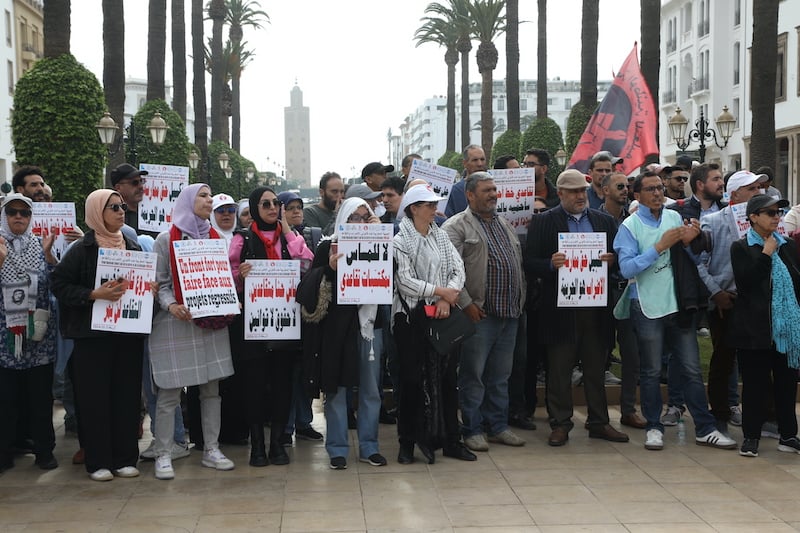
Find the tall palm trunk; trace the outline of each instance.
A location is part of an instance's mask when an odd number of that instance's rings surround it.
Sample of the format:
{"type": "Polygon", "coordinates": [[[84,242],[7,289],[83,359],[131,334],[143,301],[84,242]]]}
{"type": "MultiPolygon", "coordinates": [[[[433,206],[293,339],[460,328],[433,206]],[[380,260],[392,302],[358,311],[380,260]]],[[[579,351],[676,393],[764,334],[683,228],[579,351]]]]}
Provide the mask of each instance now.
{"type": "Polygon", "coordinates": [[[71,4],[70,0],[46,0],[43,5],[43,25],[44,57],[56,57],[60,55],[70,53],[71,20],[71,4]]]}
{"type": "MultiPolygon", "coordinates": [[[[752,134],[750,148],[750,168],[765,166],[776,168],[775,108],[777,67],[777,47],[779,0],[759,0],[753,3],[753,33],[751,81],[752,134]]],[[[785,176],[776,176],[776,186],[786,191],[785,176]]]]}
{"type": "Polygon", "coordinates": [[[459,39],[457,46],[460,54],[461,70],[461,142],[462,148],[470,144],[470,132],[471,128],[470,119],[469,101],[470,97],[469,84],[469,63],[468,59],[472,46],[469,37],[464,37],[459,39]]]}
{"type": "MultiPolygon", "coordinates": [[[[640,4],[641,36],[641,70],[654,102],[659,102],[660,40],[660,22],[661,4],[660,0],[641,0],[640,4]]],[[[652,154],[648,156],[647,163],[658,162],[658,154],[652,154]]],[[[654,105],[656,116],[656,123],[658,125],[659,107],[654,105]]],[[[656,127],[656,138],[658,142],[659,131],[656,127]]]]}
{"type": "Polygon", "coordinates": [[[537,25],[538,29],[537,54],[537,118],[542,119],[547,118],[548,113],[547,106],[547,0],[538,0],[538,16],[537,25]]]}
{"type": "Polygon", "coordinates": [[[147,91],[146,96],[148,101],[156,99],[165,100],[165,64],[166,42],[166,0],[149,0],[148,29],[147,74],[147,91]]]}
{"type": "MultiPolygon", "coordinates": [[[[202,163],[207,161],[208,141],[207,108],[206,102],[205,67],[205,56],[203,26],[203,0],[192,0],[191,9],[191,17],[193,80],[193,98],[195,129],[195,136],[194,143],[199,149],[202,163]]],[[[206,179],[204,174],[200,179],[206,179]]],[[[210,172],[210,168],[205,170],[210,172]]]]}
{"type": "Polygon", "coordinates": [[[185,13],[184,0],[172,0],[171,4],[172,30],[171,34],[173,87],[173,99],[172,108],[177,112],[184,124],[186,123],[187,90],[186,85],[186,52],[185,29],[185,13]]]}
{"type": "Polygon", "coordinates": [[[597,103],[597,57],[599,4],[599,0],[583,0],[581,40],[581,79],[580,100],[586,107],[593,109],[597,103]]]}
{"type": "MultiPolygon", "coordinates": [[[[104,52],[103,73],[103,87],[106,105],[111,116],[119,127],[124,127],[125,80],[124,13],[123,0],[102,0],[103,18],[103,48],[104,52]]],[[[112,169],[125,161],[125,154],[123,150],[119,150],[111,159],[108,166],[112,169]]],[[[119,135],[123,134],[120,130],[119,135]]]]}
{"type": "Polygon", "coordinates": [[[486,154],[491,154],[493,143],[494,125],[492,104],[493,88],[493,71],[496,67],[498,60],[498,52],[496,46],[491,42],[481,42],[477,50],[476,56],[478,67],[482,77],[481,98],[481,144],[483,149],[486,154]]]}
{"type": "Polygon", "coordinates": [[[506,0],[506,80],[507,102],[507,126],[509,130],[520,131],[520,99],[519,66],[520,57],[519,44],[519,0],[506,0]]]}
{"type": "Polygon", "coordinates": [[[212,20],[211,59],[211,72],[212,76],[211,87],[211,137],[212,141],[220,140],[228,144],[229,140],[225,134],[225,125],[227,118],[223,110],[223,95],[225,84],[225,67],[223,59],[223,53],[222,32],[226,9],[224,0],[211,0],[208,9],[208,15],[212,20]]]}
{"type": "Polygon", "coordinates": [[[445,61],[447,65],[447,93],[446,116],[446,151],[450,152],[456,150],[455,146],[456,116],[455,105],[456,85],[456,75],[455,68],[458,61],[458,51],[454,49],[448,49],[445,54],[445,61]]]}

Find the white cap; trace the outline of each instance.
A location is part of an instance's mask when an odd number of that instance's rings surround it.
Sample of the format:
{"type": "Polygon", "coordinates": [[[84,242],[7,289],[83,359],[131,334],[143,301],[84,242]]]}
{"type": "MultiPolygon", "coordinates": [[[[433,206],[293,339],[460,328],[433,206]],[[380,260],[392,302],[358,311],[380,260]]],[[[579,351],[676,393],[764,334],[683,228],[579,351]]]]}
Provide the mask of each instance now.
{"type": "Polygon", "coordinates": [[[32,200],[23,194],[14,192],[15,193],[10,193],[3,198],[2,203],[2,207],[4,207],[12,201],[16,200],[24,203],[30,207],[32,207],[32,200]]]}
{"type": "Polygon", "coordinates": [[[757,182],[762,183],[768,181],[768,176],[765,174],[755,174],[747,170],[740,170],[731,175],[727,182],[726,191],[729,193],[757,182]]]}
{"type": "Polygon", "coordinates": [[[212,197],[212,210],[216,210],[218,207],[226,205],[232,205],[236,206],[237,202],[233,198],[226,194],[220,193],[212,197]]]}
{"type": "Polygon", "coordinates": [[[445,199],[435,194],[430,184],[419,184],[410,188],[404,193],[396,218],[398,220],[402,219],[405,215],[405,208],[419,202],[437,202],[445,199]]]}

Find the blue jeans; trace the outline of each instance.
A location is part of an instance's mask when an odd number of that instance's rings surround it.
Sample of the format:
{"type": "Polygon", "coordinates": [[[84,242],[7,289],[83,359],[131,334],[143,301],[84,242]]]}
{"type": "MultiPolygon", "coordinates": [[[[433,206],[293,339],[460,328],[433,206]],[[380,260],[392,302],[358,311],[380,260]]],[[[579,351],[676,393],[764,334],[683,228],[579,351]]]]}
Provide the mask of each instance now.
{"type": "MultiPolygon", "coordinates": [[[[359,334],[359,354],[360,358],[359,373],[357,430],[360,457],[366,458],[379,452],[378,431],[381,402],[380,394],[381,370],[381,355],[383,351],[383,335],[381,329],[375,329],[373,341],[367,341],[359,334]]],[[[339,386],[336,393],[326,395],[324,409],[327,424],[326,449],[330,457],[347,457],[349,452],[347,425],[347,388],[339,386]]]]}
{"type": "Polygon", "coordinates": [[[715,429],[715,421],[708,408],[708,404],[699,361],[699,350],[694,324],[681,328],[677,322],[677,313],[654,319],[645,318],[638,300],[631,300],[630,314],[640,351],[640,391],[643,417],[647,420],[647,429],[657,429],[663,432],[664,428],[660,421],[662,400],[659,382],[662,350],[666,349],[672,354],[671,363],[680,367],[685,401],[694,421],[696,436],[701,437],[706,435],[715,429]]]}
{"type": "MultiPolygon", "coordinates": [[[[146,407],[150,418],[150,428],[151,432],[155,437],[155,428],[156,412],[157,396],[153,389],[148,345],[145,341],[144,345],[143,368],[143,374],[142,381],[145,398],[146,407]]],[[[173,436],[174,442],[184,444],[186,441],[185,429],[180,406],[175,407],[173,436]]]]}
{"type": "Polygon", "coordinates": [[[304,387],[302,371],[302,362],[299,357],[293,369],[292,384],[292,392],[290,408],[287,423],[283,433],[290,435],[294,434],[295,426],[299,429],[309,429],[313,420],[312,401],[305,392],[304,387]]]}
{"type": "Polygon", "coordinates": [[[664,349],[666,354],[667,364],[667,372],[668,406],[679,407],[685,405],[682,376],[681,375],[681,366],[678,360],[673,355],[665,345],[664,349]]]}
{"type": "Polygon", "coordinates": [[[508,391],[508,381],[513,365],[513,356],[519,318],[502,318],[489,315],[475,324],[476,330],[475,334],[464,342],[461,348],[460,362],[458,378],[459,394],[459,401],[462,417],[462,433],[465,438],[482,432],[484,421],[488,426],[489,435],[495,435],[507,429],[509,400],[508,391]]]}

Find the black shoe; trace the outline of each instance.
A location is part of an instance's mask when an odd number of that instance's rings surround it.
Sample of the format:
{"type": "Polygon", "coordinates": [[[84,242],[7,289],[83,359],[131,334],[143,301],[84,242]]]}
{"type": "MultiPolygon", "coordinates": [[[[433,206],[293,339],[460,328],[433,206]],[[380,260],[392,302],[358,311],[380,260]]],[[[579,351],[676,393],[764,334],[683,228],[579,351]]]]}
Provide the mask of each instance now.
{"type": "Polygon", "coordinates": [[[367,463],[373,466],[387,466],[387,461],[385,457],[378,453],[374,453],[368,457],[361,457],[359,460],[362,462],[367,463]]]}
{"type": "Polygon", "coordinates": [[[395,425],[397,422],[396,416],[390,413],[383,407],[381,407],[379,417],[379,422],[382,424],[391,425],[395,425]]]}
{"type": "Polygon", "coordinates": [[[510,426],[525,430],[536,430],[536,424],[530,418],[520,414],[512,414],[514,415],[509,415],[508,422],[510,426]]]}
{"type": "Polygon", "coordinates": [[[397,459],[399,464],[412,464],[414,461],[414,443],[401,443],[397,459]]]}
{"type": "Polygon", "coordinates": [[[459,441],[455,445],[445,447],[442,454],[446,457],[454,458],[465,461],[477,461],[477,456],[468,449],[463,443],[459,441]]]}
{"type": "Polygon", "coordinates": [[[336,470],[343,470],[347,468],[347,463],[345,457],[333,457],[330,461],[330,468],[336,470]]]}
{"type": "Polygon", "coordinates": [[[416,445],[427,461],[428,464],[435,464],[435,453],[433,449],[426,444],[424,444],[417,442],[416,445]]]}
{"type": "Polygon", "coordinates": [[[291,462],[289,456],[282,445],[281,446],[277,441],[271,442],[268,457],[270,462],[275,465],[287,465],[291,462]]]}
{"type": "Polygon", "coordinates": [[[54,469],[58,467],[58,462],[52,453],[48,453],[37,457],[35,463],[40,469],[45,470],[50,470],[54,469]]]}
{"type": "Polygon", "coordinates": [[[266,454],[265,446],[264,429],[262,424],[250,424],[250,443],[251,449],[250,454],[249,465],[255,467],[264,467],[268,465],[269,461],[266,454]]]}
{"type": "Polygon", "coordinates": [[[313,427],[309,427],[307,428],[296,428],[295,433],[298,439],[308,440],[313,441],[322,441],[324,437],[322,434],[313,429],[313,427]]]}
{"type": "Polygon", "coordinates": [[[355,411],[350,409],[349,408],[347,417],[348,423],[348,429],[352,430],[357,429],[357,420],[356,418],[355,411]]]}
{"type": "Polygon", "coordinates": [[[278,440],[281,445],[285,447],[291,447],[293,443],[292,439],[292,435],[288,433],[283,433],[279,438],[278,440]]]}

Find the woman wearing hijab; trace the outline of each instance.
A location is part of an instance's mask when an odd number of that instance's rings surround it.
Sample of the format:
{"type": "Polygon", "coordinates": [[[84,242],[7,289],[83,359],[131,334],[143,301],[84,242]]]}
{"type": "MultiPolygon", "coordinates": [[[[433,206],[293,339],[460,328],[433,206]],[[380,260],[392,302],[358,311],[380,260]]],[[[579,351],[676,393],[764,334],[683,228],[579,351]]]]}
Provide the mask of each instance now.
{"type": "MultiPolygon", "coordinates": [[[[231,332],[236,372],[241,378],[244,414],[250,433],[251,451],[249,465],[259,467],[266,466],[271,462],[278,465],[288,464],[290,460],[280,441],[288,420],[291,398],[292,372],[295,361],[301,357],[302,344],[301,340],[265,341],[244,340],[244,315],[240,314],[231,326],[231,332]],[[265,449],[264,424],[270,420],[270,443],[268,456],[265,449]]],[[[258,187],[250,195],[252,223],[246,230],[234,236],[228,253],[240,300],[244,297],[244,280],[252,269],[251,260],[302,260],[309,262],[314,258],[303,238],[292,231],[288,223],[281,203],[273,190],[267,187],[258,187]]]]}
{"type": "Polygon", "coordinates": [[[252,222],[252,218],[250,214],[250,208],[249,199],[241,199],[238,204],[238,210],[237,214],[240,228],[248,228],[252,222]]]}
{"type": "Polygon", "coordinates": [[[59,465],[52,452],[55,446],[55,438],[52,420],[52,396],[53,366],[56,352],[54,314],[49,313],[49,276],[51,267],[56,261],[50,252],[54,236],[47,237],[43,244],[31,231],[32,201],[22,194],[14,193],[4,198],[0,215],[0,316],[0,425],[0,472],[14,466],[11,446],[18,439],[16,435],[20,413],[18,409],[20,399],[24,399],[27,409],[23,423],[34,443],[35,464],[42,469],[54,469],[59,465]]]}
{"type": "Polygon", "coordinates": [[[202,430],[204,443],[202,465],[219,470],[231,470],[235,465],[219,449],[220,411],[219,380],[233,374],[228,332],[227,328],[205,329],[192,320],[189,310],[183,302],[172,242],[188,239],[222,238],[209,222],[212,209],[211,189],[206,184],[193,184],[183,189],[176,200],[173,212],[173,224],[170,230],[161,233],[156,240],[154,250],[158,256],[156,279],[159,285],[158,296],[160,307],[154,318],[152,332],[149,338],[150,359],[154,382],[158,389],[155,430],[156,448],[155,478],[171,480],[174,476],[170,453],[172,446],[174,427],[174,410],[179,403],[183,387],[199,385],[202,430]]]}
{"type": "Polygon", "coordinates": [[[321,390],[325,395],[324,407],[327,426],[326,450],[330,456],[330,469],[341,470],[346,468],[349,450],[346,391],[354,386],[359,386],[357,429],[359,444],[359,460],[375,466],[383,466],[388,463],[378,450],[378,429],[381,400],[379,391],[381,372],[382,334],[380,330],[383,325],[376,305],[340,305],[337,301],[337,291],[330,288],[336,284],[337,261],[342,255],[337,252],[338,230],[344,223],[381,223],[364,199],[354,197],[345,200],[340,206],[335,223],[336,230],[331,237],[320,242],[311,269],[299,286],[297,300],[302,304],[304,321],[303,346],[306,378],[312,397],[318,396],[321,390]]]}
{"type": "Polygon", "coordinates": [[[53,291],[61,306],[60,318],[62,335],[75,341],[71,360],[81,441],[85,454],[85,467],[94,481],[109,481],[115,477],[135,477],[139,475],[136,465],[138,457],[138,434],[144,335],[91,330],[92,306],[96,300],[118,301],[126,292],[128,283],[124,280],[110,280],[95,288],[98,249],[141,250],[136,242],[125,237],[121,232],[127,207],[116,190],[101,189],[90,193],[85,202],[86,225],[91,229],[69,248],[52,275],[53,291]]]}
{"type": "Polygon", "coordinates": [[[212,207],[213,213],[210,222],[213,228],[230,243],[236,229],[238,206],[231,196],[223,193],[212,196],[212,207]]]}
{"type": "Polygon", "coordinates": [[[789,202],[759,193],[747,202],[746,213],[751,226],[744,238],[731,244],[730,255],[737,291],[732,318],[731,345],[736,348],[742,379],[742,429],[744,438],[739,453],[746,457],[757,457],[762,425],[767,420],[768,396],[772,393],[780,436],[777,449],[784,452],[800,453],[800,441],[797,436],[798,427],[795,413],[797,376],[800,365],[800,307],[797,300],[800,293],[800,268],[795,242],[777,233],[778,222],[789,202]]]}

